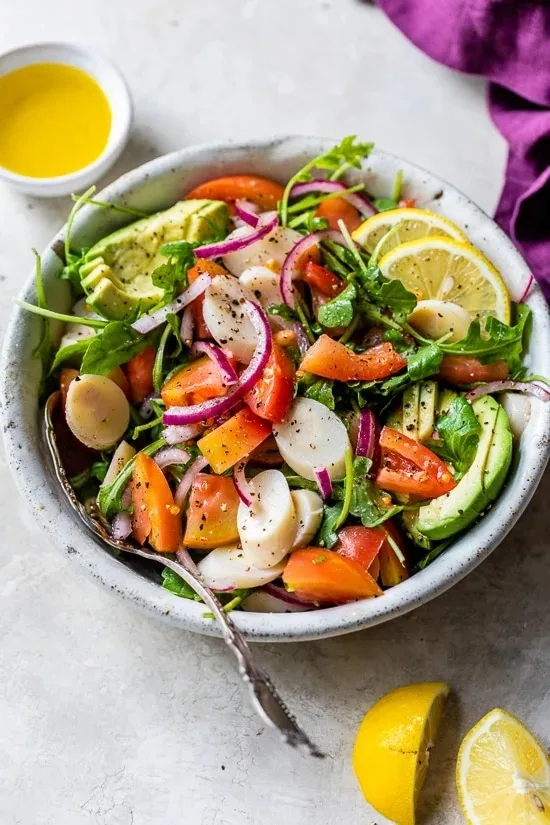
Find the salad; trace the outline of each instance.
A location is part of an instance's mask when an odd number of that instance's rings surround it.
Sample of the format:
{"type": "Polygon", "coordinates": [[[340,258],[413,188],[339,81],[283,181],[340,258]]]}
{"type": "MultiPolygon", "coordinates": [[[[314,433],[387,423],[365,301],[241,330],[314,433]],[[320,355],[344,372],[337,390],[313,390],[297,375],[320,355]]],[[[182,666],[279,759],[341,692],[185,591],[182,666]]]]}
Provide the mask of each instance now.
{"type": "MultiPolygon", "coordinates": [[[[373,147],[351,136],[282,183],[247,173],[202,182],[171,208],[151,216],[93,199],[93,189],[76,199],[67,226],[62,273],[75,297],[71,315],[57,313],[47,307],[38,255],[36,281],[37,305],[19,303],[44,318],[43,336],[35,353],[44,363],[44,394],[58,388],[57,439],[71,483],[83,501],[93,501],[115,538],[132,540],[167,555],[189,550],[208,585],[218,592],[227,610],[300,611],[378,597],[429,564],[494,503],[506,482],[515,444],[529,415],[529,393],[547,402],[550,395],[541,376],[530,375],[524,365],[531,311],[523,301],[514,304],[498,271],[454,223],[410,198],[401,173],[386,198],[372,200],[356,172],[373,147]],[[74,216],[85,202],[126,213],[132,222],[86,249],[74,250],[71,238],[74,216]],[[64,322],[66,330],[57,348],[50,341],[50,318],[64,322]]],[[[183,580],[165,568],[161,584],[181,597],[200,600],[183,580]]]]}

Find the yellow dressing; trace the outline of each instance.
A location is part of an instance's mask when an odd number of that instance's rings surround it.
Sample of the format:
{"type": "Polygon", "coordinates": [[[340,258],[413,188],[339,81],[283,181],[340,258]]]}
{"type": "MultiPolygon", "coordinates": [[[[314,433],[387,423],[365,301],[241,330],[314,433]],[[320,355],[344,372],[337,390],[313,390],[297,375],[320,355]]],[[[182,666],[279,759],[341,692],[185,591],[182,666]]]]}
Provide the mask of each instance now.
{"type": "Polygon", "coordinates": [[[53,63],[37,63],[11,72],[0,77],[0,165],[12,172],[31,177],[41,178],[62,176],[80,170],[98,158],[106,147],[111,127],[111,110],[106,95],[94,79],[84,71],[68,65],[53,63]]]}

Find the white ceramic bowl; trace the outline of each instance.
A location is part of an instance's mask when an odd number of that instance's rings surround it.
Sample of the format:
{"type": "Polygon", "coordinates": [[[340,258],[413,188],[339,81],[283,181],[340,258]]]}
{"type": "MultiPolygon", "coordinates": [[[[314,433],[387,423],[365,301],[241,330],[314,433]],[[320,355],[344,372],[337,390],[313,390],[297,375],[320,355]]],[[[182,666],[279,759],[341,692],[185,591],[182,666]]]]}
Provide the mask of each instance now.
{"type": "Polygon", "coordinates": [[[81,69],[95,79],[104,92],[110,104],[112,115],[111,131],[105,148],[97,159],[85,167],[67,175],[45,178],[31,177],[15,173],[0,165],[0,178],[22,193],[39,197],[58,197],[83,191],[108,171],[120,155],[128,140],[132,122],[132,102],[127,84],[116,66],[100,54],[68,43],[53,43],[27,45],[0,55],[0,76],[26,66],[38,63],[60,63],[81,69]]]}
{"type": "MultiPolygon", "coordinates": [[[[64,502],[62,494],[47,472],[39,446],[37,418],[39,367],[30,355],[39,338],[40,324],[37,317],[14,308],[5,341],[2,370],[4,437],[9,462],[19,491],[32,509],[36,520],[55,545],[78,561],[98,581],[155,616],[186,629],[218,636],[217,625],[203,617],[204,608],[200,604],[177,597],[146,576],[132,559],[116,559],[96,540],[84,532],[64,502]]],[[[333,636],[375,625],[407,612],[447,590],[485,559],[507,534],[529,502],[542,475],[549,455],[550,405],[533,399],[534,413],[523,436],[508,483],[494,508],[429,567],[376,599],[306,613],[278,614],[236,613],[233,617],[250,639],[261,641],[296,641],[333,636]]],[[[316,138],[286,137],[277,140],[236,145],[212,145],[189,148],[152,161],[120,178],[101,194],[103,200],[117,202],[150,212],[168,207],[199,182],[223,173],[252,172],[285,181],[307,160],[330,147],[334,141],[316,138]]],[[[357,175],[366,181],[368,191],[380,196],[389,193],[397,169],[404,170],[406,195],[454,220],[491,259],[503,274],[513,296],[519,296],[529,275],[528,268],[508,238],[489,217],[453,187],[412,164],[382,152],[374,152],[357,175]]],[[[535,315],[530,353],[532,371],[549,374],[550,320],[548,308],[539,288],[535,287],[527,300],[535,315]]],[[[106,233],[127,222],[123,215],[86,206],[78,215],[75,228],[75,242],[87,247],[106,233]]],[[[56,278],[62,264],[56,253],[64,234],[63,228],[43,254],[43,269],[47,296],[53,308],[66,312],[71,304],[67,283],[56,278]]],[[[30,302],[35,301],[34,281],[30,277],[20,296],[30,302]]]]}

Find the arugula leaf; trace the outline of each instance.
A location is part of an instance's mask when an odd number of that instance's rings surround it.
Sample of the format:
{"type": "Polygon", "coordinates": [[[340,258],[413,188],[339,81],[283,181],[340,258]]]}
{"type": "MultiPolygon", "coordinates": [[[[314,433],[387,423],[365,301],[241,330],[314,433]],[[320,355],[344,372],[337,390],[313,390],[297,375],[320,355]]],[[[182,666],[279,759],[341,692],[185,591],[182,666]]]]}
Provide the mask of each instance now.
{"type": "Polygon", "coordinates": [[[376,527],[403,510],[402,506],[396,506],[386,507],[381,501],[383,494],[368,477],[372,464],[370,458],[356,457],[353,463],[353,483],[350,508],[350,513],[360,519],[363,525],[367,527],[376,527]]]}
{"type": "Polygon", "coordinates": [[[65,264],[60,276],[62,279],[69,280],[75,296],[79,296],[83,294],[80,276],[80,268],[84,261],[87,249],[82,249],[77,253],[72,253],[72,230],[75,218],[77,214],[90,196],[94,194],[96,190],[96,186],[92,186],[81,195],[76,197],[74,204],[69,213],[67,221],[67,228],[64,243],[64,252],[65,264]]]}
{"type": "Polygon", "coordinates": [[[277,316],[281,318],[286,321],[297,321],[298,317],[295,311],[290,307],[284,303],[278,303],[280,304],[275,304],[268,307],[267,311],[269,315],[277,316]]]}
{"type": "Polygon", "coordinates": [[[444,552],[454,538],[454,537],[442,541],[435,545],[417,564],[415,570],[422,570],[430,564],[440,555],[444,552]]]}
{"type": "Polygon", "coordinates": [[[346,327],[352,322],[355,310],[355,302],[357,298],[357,290],[354,283],[350,282],[342,292],[318,308],[318,320],[324,326],[329,328],[342,326],[346,327]]]}
{"type": "Polygon", "coordinates": [[[163,587],[178,596],[184,598],[200,602],[202,601],[201,597],[187,584],[187,582],[171,569],[166,567],[162,571],[163,587]]]}
{"type": "Polygon", "coordinates": [[[396,209],[398,205],[398,201],[392,198],[376,198],[373,202],[374,205],[378,211],[378,212],[382,212],[396,209]]]}
{"type": "Polygon", "coordinates": [[[183,240],[163,244],[159,249],[160,253],[168,258],[167,262],[160,265],[154,270],[151,276],[154,285],[164,290],[163,303],[169,303],[183,287],[187,287],[188,283],[187,271],[195,264],[194,248],[196,244],[183,240]]]}
{"type": "Polygon", "coordinates": [[[446,456],[441,456],[450,461],[456,469],[458,474],[457,479],[462,477],[468,470],[475,456],[478,447],[481,428],[471,405],[463,396],[458,396],[452,401],[446,414],[439,417],[436,423],[436,429],[443,440],[446,456]]]}
{"type": "Polygon", "coordinates": [[[399,279],[391,280],[384,278],[378,267],[368,267],[357,273],[358,280],[364,291],[366,297],[370,302],[387,309],[399,324],[403,324],[416,305],[417,299],[413,292],[408,291],[399,279]]]}
{"type": "Polygon", "coordinates": [[[75,361],[85,354],[91,342],[92,338],[83,338],[78,340],[59,349],[56,354],[49,373],[51,375],[65,362],[74,358],[75,361]]]}
{"type": "Polygon", "coordinates": [[[282,200],[279,204],[279,213],[282,226],[286,226],[288,222],[288,203],[291,191],[294,185],[299,182],[308,182],[314,178],[310,171],[315,168],[333,172],[330,178],[335,179],[343,174],[350,167],[361,168],[361,161],[369,155],[373,147],[374,143],[356,143],[356,136],[352,135],[344,138],[340,143],[324,154],[312,159],[289,180],[285,188],[282,200]]]}
{"type": "Polygon", "coordinates": [[[330,549],[335,545],[338,540],[338,536],[336,532],[337,525],[342,508],[342,504],[330,505],[325,504],[323,510],[323,519],[319,530],[315,538],[315,544],[330,549]]]}
{"type": "Polygon", "coordinates": [[[81,367],[81,374],[90,374],[107,375],[116,367],[124,363],[147,347],[150,342],[147,336],[141,336],[122,321],[112,321],[106,325],[102,333],[90,340],[89,346],[84,356],[81,367]]]}
{"type": "Polygon", "coordinates": [[[478,318],[471,323],[466,337],[452,344],[440,344],[441,350],[447,354],[461,354],[475,357],[483,363],[491,363],[500,359],[507,361],[512,375],[522,368],[521,359],[525,346],[531,319],[531,310],[526,304],[515,304],[515,325],[507,325],[492,316],[487,317],[482,324],[478,318]]]}
{"type": "MultiPolygon", "coordinates": [[[[295,473],[287,464],[283,464],[280,469],[286,479],[289,486],[291,487],[307,489],[318,493],[318,485],[313,481],[307,479],[295,473]]],[[[262,470],[258,470],[259,473],[262,470]]]]}
{"type": "Polygon", "coordinates": [[[386,397],[390,397],[401,391],[411,384],[417,382],[434,374],[438,371],[443,355],[438,345],[433,343],[420,347],[409,355],[407,359],[407,371],[383,380],[364,382],[351,382],[347,385],[350,392],[355,393],[359,407],[363,407],[369,402],[369,395],[376,395],[386,397]]]}
{"type": "Polygon", "coordinates": [[[171,355],[178,355],[182,349],[181,339],[179,333],[179,320],[177,315],[173,313],[169,313],[166,317],[166,325],[161,337],[157,351],[153,368],[153,384],[155,392],[160,393],[163,385],[163,367],[165,351],[169,337],[173,333],[176,339],[176,351],[171,355]]]}
{"type": "Polygon", "coordinates": [[[335,400],[333,392],[333,381],[329,380],[318,380],[306,389],[304,393],[306,397],[317,401],[334,411],[335,409],[335,400]]]}
{"type": "Polygon", "coordinates": [[[78,490],[83,488],[89,481],[96,480],[102,483],[109,467],[109,463],[105,461],[97,461],[76,476],[71,477],[69,481],[74,490],[78,490]]]}
{"type": "Polygon", "coordinates": [[[443,356],[440,347],[435,343],[431,343],[420,347],[407,358],[407,373],[409,378],[412,383],[422,380],[436,373],[439,369],[443,356]]]}

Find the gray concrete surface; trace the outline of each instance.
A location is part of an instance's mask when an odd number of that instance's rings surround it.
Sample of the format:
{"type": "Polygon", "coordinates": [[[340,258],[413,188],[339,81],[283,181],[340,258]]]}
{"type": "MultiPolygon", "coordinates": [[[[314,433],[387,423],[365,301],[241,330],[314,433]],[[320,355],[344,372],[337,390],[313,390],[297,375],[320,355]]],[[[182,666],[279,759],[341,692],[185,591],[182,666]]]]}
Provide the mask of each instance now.
{"type": "MultiPolygon", "coordinates": [[[[550,573],[548,479],[510,537],[481,568],[447,594],[409,616],[367,632],[314,644],[262,647],[259,652],[295,712],[330,756],[323,764],[283,749],[247,708],[233,665],[220,642],[179,632],[151,621],[89,582],[80,571],[43,542],[2,463],[0,513],[3,529],[0,549],[0,825],[214,825],[357,825],[384,824],[364,804],[351,771],[350,751],[358,722],[371,703],[386,690],[413,680],[446,679],[453,688],[423,805],[424,822],[437,825],[461,823],[454,787],[454,762],[460,736],[486,711],[498,705],[514,711],[550,743],[548,704],[550,624],[548,602],[550,573]]],[[[0,50],[41,39],[69,39],[101,48],[116,59],[128,77],[135,98],[137,118],[133,139],[113,175],[163,152],[203,140],[294,132],[342,135],[354,131],[431,169],[453,182],[490,211],[497,200],[505,154],[504,145],[487,120],[484,84],[448,73],[412,48],[374,7],[347,0],[215,0],[97,1],[77,4],[68,0],[4,0],[1,5],[0,50]]],[[[35,201],[1,188],[0,193],[0,326],[4,328],[13,296],[32,265],[30,246],[43,246],[66,214],[68,201],[35,201]]]]}

